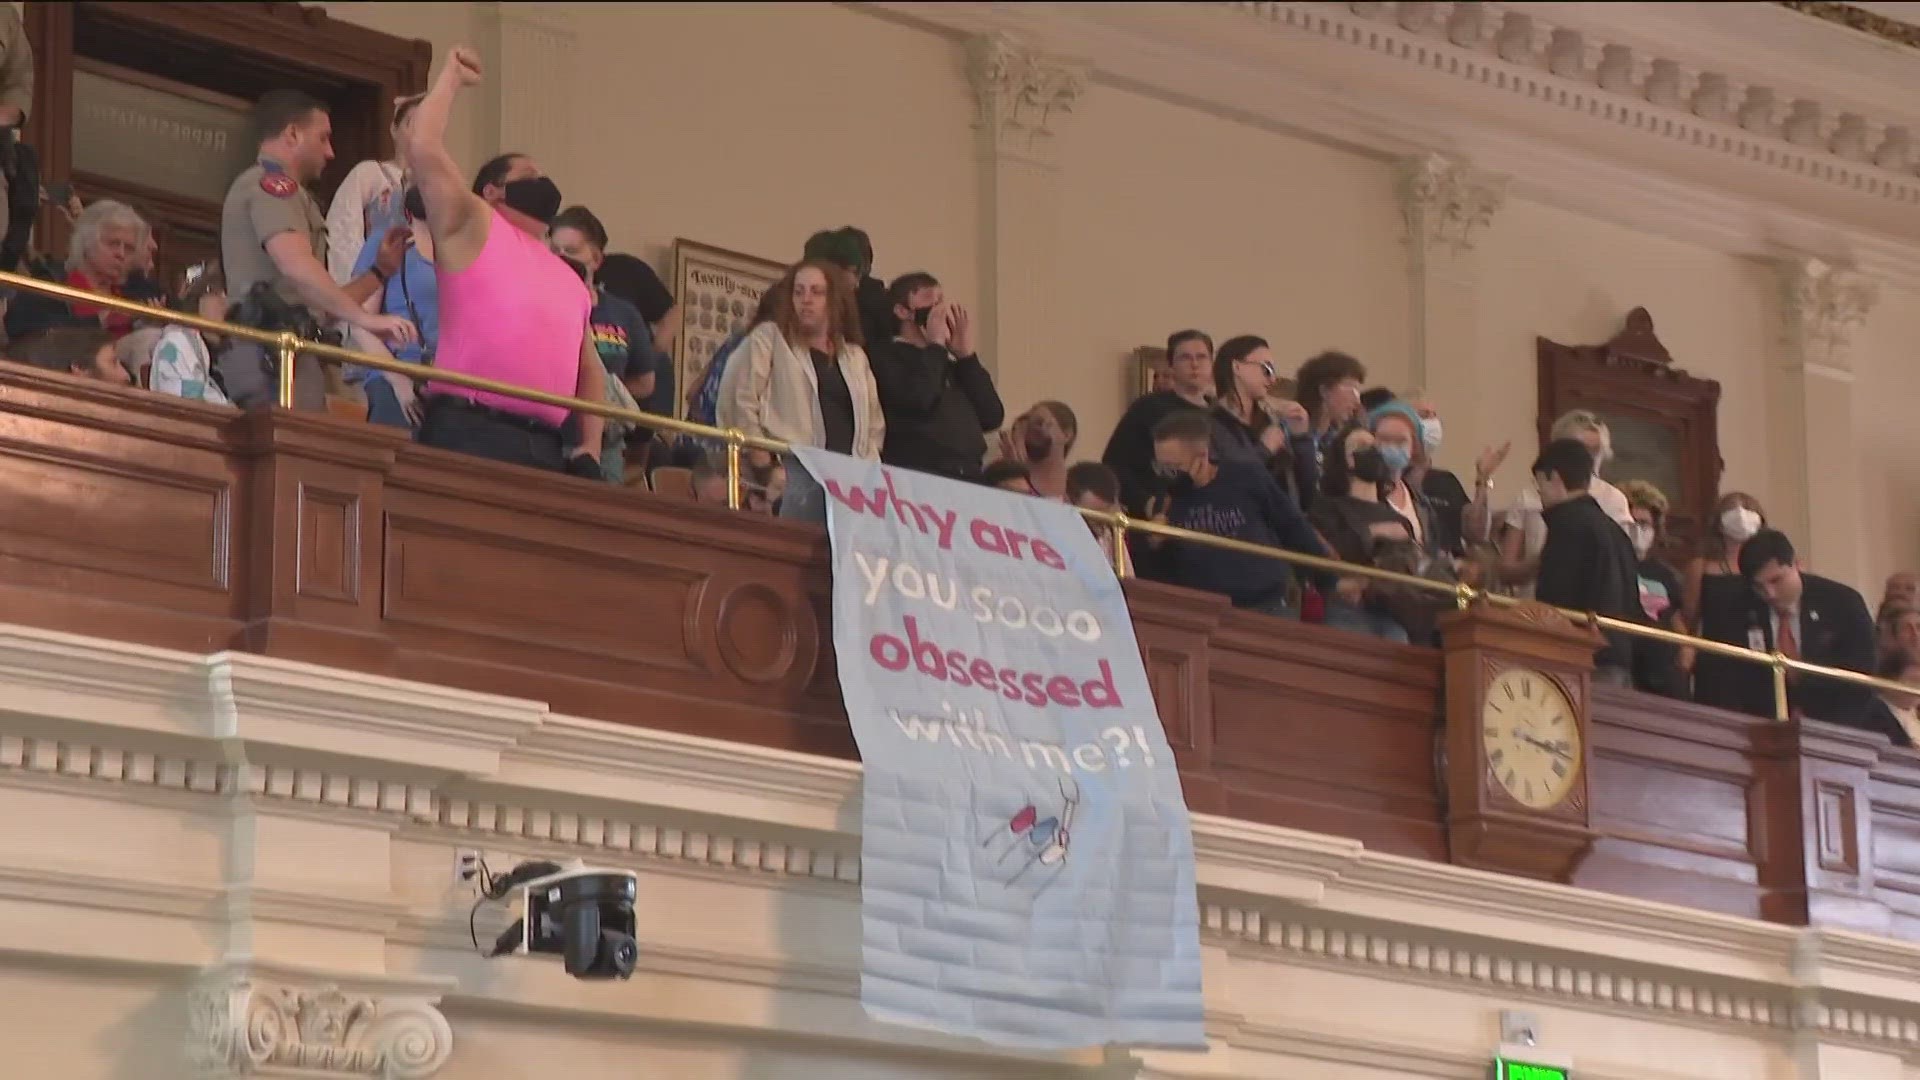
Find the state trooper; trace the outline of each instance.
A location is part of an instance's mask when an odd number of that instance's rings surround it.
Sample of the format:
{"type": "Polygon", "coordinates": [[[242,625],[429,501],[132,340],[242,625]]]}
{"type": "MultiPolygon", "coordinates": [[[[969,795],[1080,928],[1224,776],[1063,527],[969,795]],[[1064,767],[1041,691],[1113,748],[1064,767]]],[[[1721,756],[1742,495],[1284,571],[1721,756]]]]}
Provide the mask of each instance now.
{"type": "MultiPolygon", "coordinates": [[[[228,191],[223,208],[221,241],[224,269],[236,309],[233,318],[269,330],[291,330],[309,339],[318,337],[322,323],[337,321],[368,331],[394,347],[417,340],[417,329],[406,319],[369,310],[365,304],[402,265],[405,230],[393,230],[382,239],[378,256],[369,271],[340,286],[326,268],[327,237],[325,218],[307,185],[316,182],[333,155],[330,118],[323,102],[297,90],[275,90],[260,97],[253,117],[259,140],[257,163],[239,174],[228,191]]],[[[258,345],[223,352],[218,365],[230,399],[243,406],[272,403],[275,393],[274,354],[258,345]]],[[[328,384],[338,377],[305,354],[295,366],[295,406],[302,409],[324,410],[328,384]]]]}

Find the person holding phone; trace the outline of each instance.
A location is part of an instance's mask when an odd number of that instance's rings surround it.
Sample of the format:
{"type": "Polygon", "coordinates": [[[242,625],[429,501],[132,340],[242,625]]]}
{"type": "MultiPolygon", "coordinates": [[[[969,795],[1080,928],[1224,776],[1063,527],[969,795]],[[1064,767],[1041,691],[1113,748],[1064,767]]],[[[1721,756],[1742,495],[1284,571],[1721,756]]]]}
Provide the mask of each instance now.
{"type": "Polygon", "coordinates": [[[990,376],[977,355],[973,317],[967,309],[946,298],[939,280],[924,271],[898,277],[887,290],[899,328],[893,339],[875,348],[871,364],[887,430],[881,457],[886,464],[972,482],[982,477],[987,433],[999,427],[1005,418],[1005,409],[990,376]]]}

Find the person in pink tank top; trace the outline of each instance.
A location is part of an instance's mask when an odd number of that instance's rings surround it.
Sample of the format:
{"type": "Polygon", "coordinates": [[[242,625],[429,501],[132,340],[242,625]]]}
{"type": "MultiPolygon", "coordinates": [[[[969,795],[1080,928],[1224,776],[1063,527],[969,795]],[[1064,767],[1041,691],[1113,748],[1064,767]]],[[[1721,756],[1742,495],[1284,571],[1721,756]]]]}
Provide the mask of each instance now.
{"type": "MultiPolygon", "coordinates": [[[[554,395],[604,401],[604,371],[588,329],[592,300],[584,283],[545,243],[548,226],[562,205],[559,189],[526,154],[503,154],[484,165],[470,189],[443,140],[456,92],[479,83],[483,77],[477,53],[460,46],[452,50],[432,89],[416,107],[404,152],[424,201],[434,246],[440,310],[435,368],[478,376],[554,395]]],[[[598,479],[603,419],[578,413],[570,424],[567,408],[443,383],[428,382],[417,440],[426,445],[598,479]]]]}

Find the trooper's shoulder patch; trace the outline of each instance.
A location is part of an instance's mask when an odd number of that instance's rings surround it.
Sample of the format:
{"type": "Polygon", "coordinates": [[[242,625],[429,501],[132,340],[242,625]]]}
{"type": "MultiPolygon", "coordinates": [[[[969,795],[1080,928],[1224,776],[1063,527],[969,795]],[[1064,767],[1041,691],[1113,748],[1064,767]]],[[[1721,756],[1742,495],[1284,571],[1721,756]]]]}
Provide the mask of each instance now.
{"type": "Polygon", "coordinates": [[[298,183],[291,177],[284,173],[274,172],[264,172],[260,180],[260,188],[269,195],[279,199],[291,198],[298,190],[298,183]]]}

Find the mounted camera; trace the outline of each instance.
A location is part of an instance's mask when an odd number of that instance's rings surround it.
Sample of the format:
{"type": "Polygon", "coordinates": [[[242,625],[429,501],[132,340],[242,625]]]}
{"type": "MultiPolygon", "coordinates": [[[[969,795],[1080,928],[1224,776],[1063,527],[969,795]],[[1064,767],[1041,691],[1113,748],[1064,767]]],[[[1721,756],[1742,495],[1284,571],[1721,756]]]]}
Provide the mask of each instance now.
{"type": "Polygon", "coordinates": [[[637,894],[637,875],[629,871],[590,867],[577,861],[566,865],[550,862],[527,862],[486,883],[485,898],[517,905],[521,915],[498,938],[489,957],[524,954],[552,954],[561,956],[567,973],[581,979],[630,979],[638,957],[633,904],[637,894]]]}

